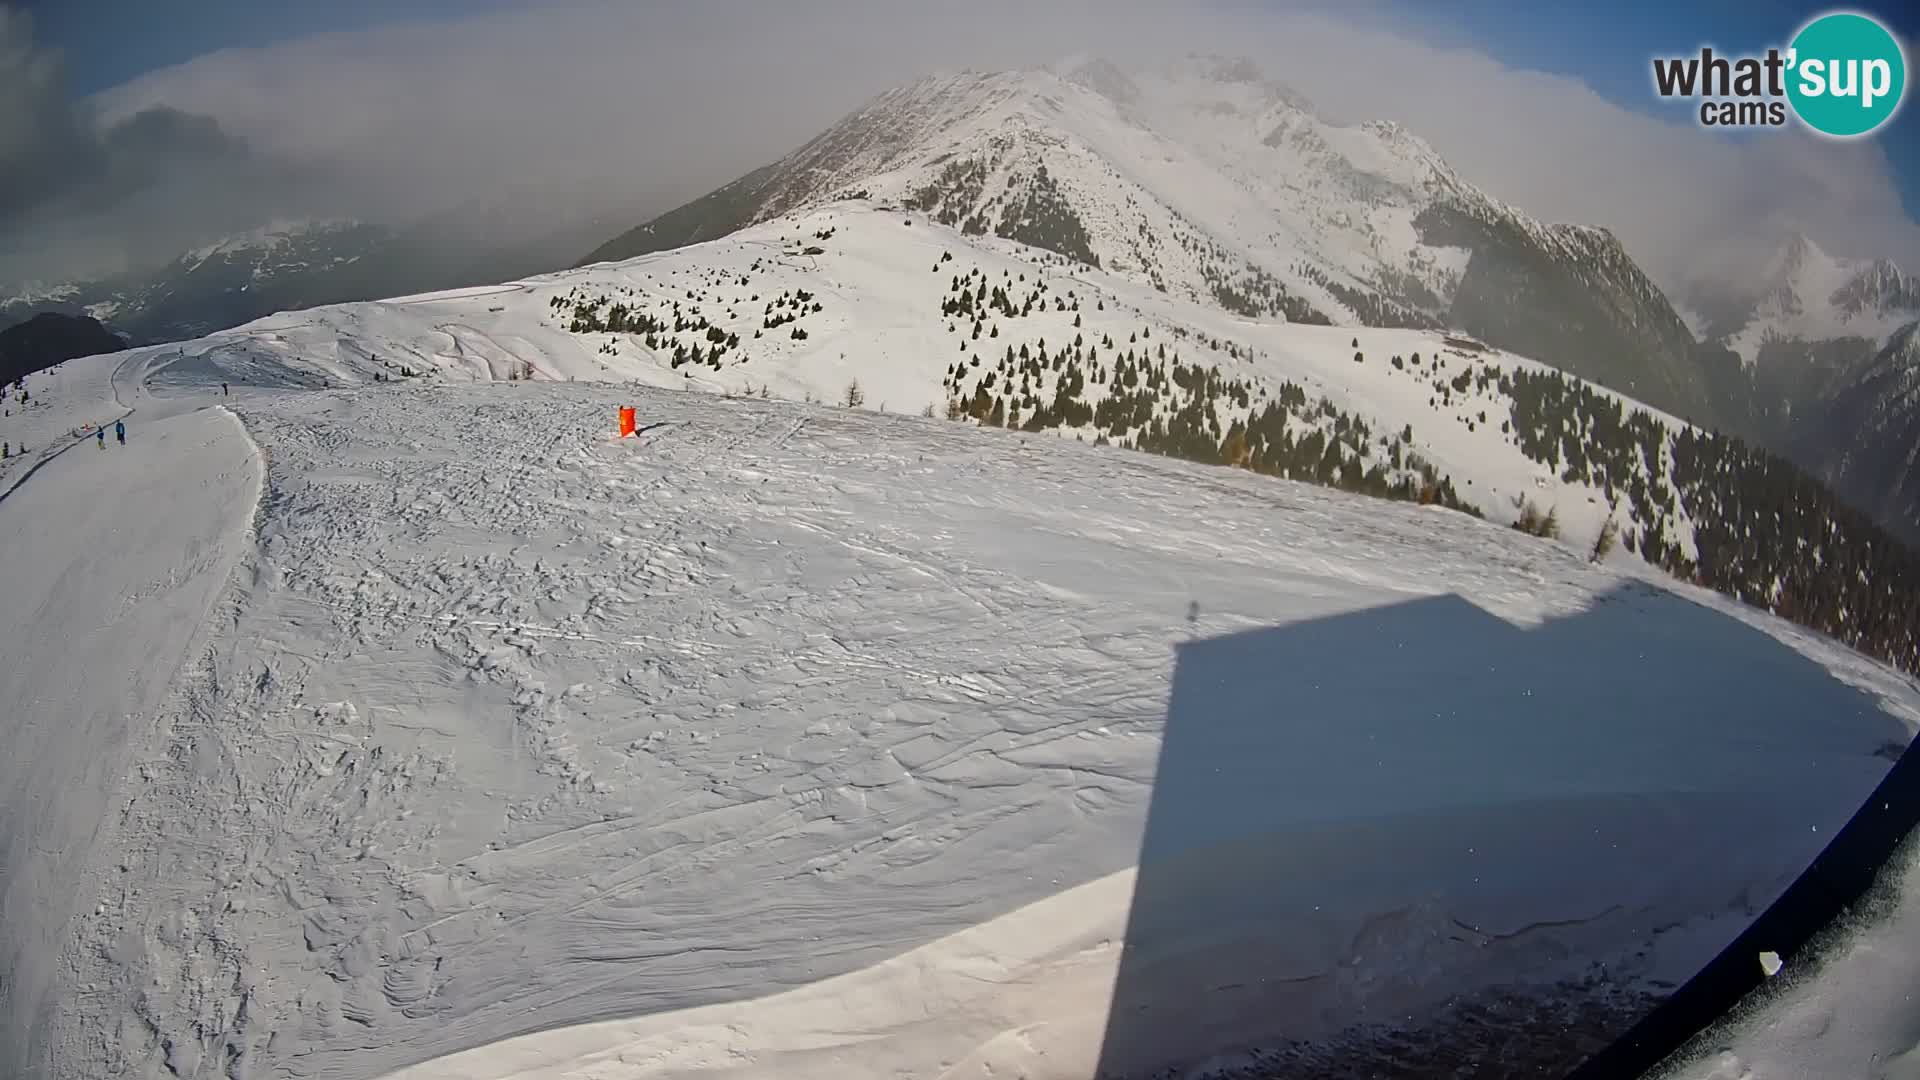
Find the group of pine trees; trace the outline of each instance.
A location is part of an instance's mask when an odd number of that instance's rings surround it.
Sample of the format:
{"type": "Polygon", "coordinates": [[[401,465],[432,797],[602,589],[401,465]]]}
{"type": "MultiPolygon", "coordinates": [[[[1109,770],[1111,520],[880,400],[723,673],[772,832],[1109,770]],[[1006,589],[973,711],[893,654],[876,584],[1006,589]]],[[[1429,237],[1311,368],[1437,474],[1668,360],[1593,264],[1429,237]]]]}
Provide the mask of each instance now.
{"type": "Polygon", "coordinates": [[[1282,318],[1289,322],[1316,325],[1331,325],[1331,320],[1305,299],[1290,292],[1284,283],[1265,269],[1225,251],[1210,237],[1182,230],[1179,235],[1182,244],[1198,262],[1202,280],[1217,303],[1225,310],[1249,319],[1282,318]],[[1232,273],[1221,268],[1228,265],[1238,266],[1232,273]]]}
{"type": "Polygon", "coordinates": [[[1428,312],[1391,298],[1383,291],[1370,291],[1350,286],[1333,278],[1313,263],[1299,262],[1292,267],[1296,274],[1326,290],[1337,301],[1355,313],[1363,325],[1400,327],[1420,329],[1438,329],[1443,325],[1439,319],[1428,312]]]}
{"type": "MultiPolygon", "coordinates": [[[[1036,312],[1079,313],[1080,300],[1071,292],[1064,296],[1054,294],[1050,296],[1047,282],[1038,273],[1030,285],[1024,272],[1015,277],[1012,271],[1003,271],[1003,280],[989,286],[987,274],[976,267],[964,275],[952,275],[946,297],[942,300],[941,313],[950,320],[960,319],[971,322],[972,336],[977,339],[989,327],[986,321],[993,313],[1009,319],[1029,317],[1036,312]]],[[[935,273],[952,257],[948,252],[934,266],[935,273]]],[[[998,337],[998,328],[991,326],[990,336],[998,337]]],[[[955,329],[955,323],[949,322],[949,330],[955,329]]]]}
{"type": "MultiPolygon", "coordinates": [[[[772,330],[797,322],[807,314],[820,313],[824,306],[807,290],[794,290],[782,294],[767,303],[763,312],[763,330],[772,330]]],[[[796,326],[792,336],[803,340],[805,332],[796,326]]]]}
{"type": "MultiPolygon", "coordinates": [[[[652,351],[670,353],[669,365],[676,371],[684,366],[705,366],[721,371],[727,355],[740,347],[740,334],[717,327],[696,308],[683,309],[681,300],[671,300],[665,314],[657,314],[645,307],[605,294],[590,294],[579,288],[550,298],[549,307],[565,318],[568,331],[578,334],[604,333],[633,335],[652,351]]],[[[786,291],[764,304],[762,328],[753,335],[759,337],[763,331],[798,323],[806,315],[822,312],[824,306],[807,290],[786,291]]],[[[788,335],[797,341],[808,337],[804,328],[794,324],[788,335]]],[[[611,340],[602,344],[599,351],[610,355],[618,352],[611,340]]],[[[757,303],[761,298],[755,293],[750,299],[757,303]]],[[[689,289],[689,298],[700,298],[689,289]]],[[[736,279],[744,287],[747,278],[736,279]]]]}
{"type": "Polygon", "coordinates": [[[985,161],[976,158],[949,162],[935,180],[908,195],[902,202],[906,208],[927,213],[939,224],[958,228],[966,235],[985,235],[988,223],[984,214],[977,211],[984,193],[989,170],[985,161]]]}
{"type": "Polygon", "coordinates": [[[1739,439],[1670,424],[1559,371],[1501,371],[1489,365],[1479,376],[1492,380],[1511,401],[1511,426],[1518,446],[1530,459],[1555,469],[1565,480],[1598,486],[1639,524],[1620,528],[1619,543],[1674,575],[1778,614],[1910,672],[1920,672],[1920,557],[1864,514],[1849,507],[1796,465],[1739,439]],[[1692,554],[1679,535],[1690,524],[1692,554]]]}
{"type": "MultiPolygon", "coordinates": [[[[1017,171],[1008,177],[1003,193],[987,200],[985,193],[992,167],[986,159],[976,157],[947,163],[938,177],[903,199],[906,208],[929,213],[938,223],[957,228],[965,235],[993,235],[1057,254],[1078,263],[1098,268],[1101,264],[1092,247],[1091,235],[1054,176],[1042,162],[1030,172],[1017,171]]],[[[1011,145],[1003,138],[994,143],[996,157],[1011,145]]]]}
{"type": "Polygon", "coordinates": [[[1043,338],[1036,347],[1008,345],[994,364],[984,364],[977,353],[950,365],[945,376],[949,418],[1033,432],[1060,429],[1092,430],[1095,441],[1204,463],[1228,465],[1385,498],[1442,505],[1476,515],[1445,476],[1413,450],[1412,428],[1377,437],[1367,422],[1323,398],[1312,403],[1298,384],[1282,383],[1275,399],[1209,365],[1187,363],[1161,343],[1152,345],[1148,327],[1131,333],[1123,346],[1107,334],[1096,344],[1077,334],[1071,344],[1050,349],[1043,338]]]}

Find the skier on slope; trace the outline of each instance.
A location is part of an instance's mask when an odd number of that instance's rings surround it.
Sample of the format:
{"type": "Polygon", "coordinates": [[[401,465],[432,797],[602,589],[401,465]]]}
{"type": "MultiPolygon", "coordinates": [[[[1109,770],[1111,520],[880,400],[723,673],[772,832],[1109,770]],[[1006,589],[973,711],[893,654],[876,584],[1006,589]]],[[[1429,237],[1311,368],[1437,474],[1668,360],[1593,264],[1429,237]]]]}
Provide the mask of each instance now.
{"type": "Polygon", "coordinates": [[[97,440],[97,448],[104,449],[104,438],[105,430],[103,426],[95,429],[97,440]]]}
{"type": "Polygon", "coordinates": [[[225,381],[221,383],[223,397],[228,396],[228,385],[225,381]]]}
{"type": "Polygon", "coordinates": [[[115,431],[117,440],[120,445],[124,446],[126,442],[125,433],[125,429],[123,421],[116,421],[115,426],[115,431]]]}

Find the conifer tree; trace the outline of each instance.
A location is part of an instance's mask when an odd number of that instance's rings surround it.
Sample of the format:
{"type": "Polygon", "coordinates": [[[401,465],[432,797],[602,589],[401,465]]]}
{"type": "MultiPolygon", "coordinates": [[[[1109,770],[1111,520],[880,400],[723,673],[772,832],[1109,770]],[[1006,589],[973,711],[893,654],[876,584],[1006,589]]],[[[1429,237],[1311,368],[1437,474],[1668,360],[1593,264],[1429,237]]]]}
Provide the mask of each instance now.
{"type": "Polygon", "coordinates": [[[1619,524],[1615,517],[1609,516],[1596,536],[1590,555],[1590,561],[1597,564],[1604,560],[1613,551],[1619,532],[1619,524]]]}

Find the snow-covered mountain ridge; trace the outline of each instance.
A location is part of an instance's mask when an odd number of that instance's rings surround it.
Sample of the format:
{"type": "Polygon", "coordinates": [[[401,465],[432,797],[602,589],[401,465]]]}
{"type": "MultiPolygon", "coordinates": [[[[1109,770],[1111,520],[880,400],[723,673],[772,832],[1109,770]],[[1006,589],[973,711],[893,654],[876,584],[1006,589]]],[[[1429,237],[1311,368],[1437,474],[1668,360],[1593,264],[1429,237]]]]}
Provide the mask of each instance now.
{"type": "Polygon", "coordinates": [[[1843,338],[1864,339],[1877,351],[1895,330],[1920,318],[1920,280],[1886,259],[1844,259],[1830,255],[1803,234],[1795,232],[1759,275],[1757,295],[1721,317],[1707,334],[1734,349],[1749,366],[1759,361],[1766,346],[1821,342],[1843,338]]]}
{"type": "Polygon", "coordinates": [[[1670,408],[1706,415],[1705,379],[1692,358],[1693,338],[1663,295],[1606,229],[1542,223],[1466,183],[1422,140],[1390,122],[1340,127],[1318,119],[1300,97],[1244,61],[1194,56],[1156,70],[1129,73],[1105,61],[1079,61],[1044,70],[943,75],[887,92],[786,158],[615,239],[588,260],[617,259],[700,240],[857,192],[883,203],[917,208],[966,231],[1020,240],[1180,296],[1252,316],[1344,325],[1455,327],[1670,408]]]}
{"type": "Polygon", "coordinates": [[[1726,383],[1749,418],[1738,429],[1788,454],[1910,543],[1920,543],[1920,482],[1913,459],[1915,416],[1920,413],[1905,374],[1914,364],[1907,344],[1920,320],[1920,281],[1888,260],[1836,259],[1800,233],[1784,244],[1759,275],[1760,288],[1745,299],[1720,303],[1720,313],[1703,331],[1740,371],[1726,383]]]}
{"type": "Polygon", "coordinates": [[[52,287],[0,289],[0,318],[22,318],[37,309],[89,314],[142,342],[195,337],[285,308],[355,299],[396,279],[382,277],[395,257],[393,232],[383,227],[354,221],[298,221],[270,224],[184,252],[159,270],[111,275],[52,287]]]}

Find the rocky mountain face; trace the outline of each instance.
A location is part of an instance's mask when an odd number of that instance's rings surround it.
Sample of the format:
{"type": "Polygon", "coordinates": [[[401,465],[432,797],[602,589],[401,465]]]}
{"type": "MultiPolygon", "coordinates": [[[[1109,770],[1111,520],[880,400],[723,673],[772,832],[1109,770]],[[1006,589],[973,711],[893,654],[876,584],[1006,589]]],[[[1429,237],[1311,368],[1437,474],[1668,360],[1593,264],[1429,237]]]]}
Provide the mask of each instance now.
{"type": "Polygon", "coordinates": [[[1885,345],[1808,407],[1806,418],[1795,430],[1795,456],[1813,468],[1848,501],[1875,516],[1910,543],[1920,544],[1920,322],[1913,322],[1896,331],[1885,345]]]}
{"type": "Polygon", "coordinates": [[[1718,300],[1704,336],[1735,350],[1748,365],[1759,364],[1766,348],[1845,339],[1873,341],[1875,352],[1897,328],[1920,317],[1920,279],[1907,274],[1889,260],[1855,260],[1832,257],[1803,234],[1794,233],[1761,271],[1746,294],[1718,300]]]}
{"type": "Polygon", "coordinates": [[[1868,511],[1911,542],[1920,543],[1920,488],[1911,476],[1915,444],[1912,339],[1914,322],[1920,319],[1920,280],[1889,261],[1834,258],[1802,234],[1793,234],[1761,270],[1748,293],[1702,304],[1714,312],[1705,325],[1703,352],[1718,351],[1733,374],[1716,384],[1719,412],[1737,432],[1787,454],[1824,479],[1848,501],[1868,511]]]}

